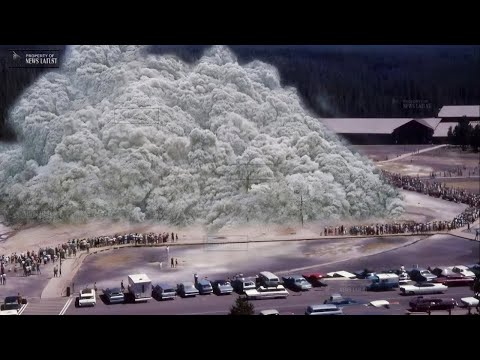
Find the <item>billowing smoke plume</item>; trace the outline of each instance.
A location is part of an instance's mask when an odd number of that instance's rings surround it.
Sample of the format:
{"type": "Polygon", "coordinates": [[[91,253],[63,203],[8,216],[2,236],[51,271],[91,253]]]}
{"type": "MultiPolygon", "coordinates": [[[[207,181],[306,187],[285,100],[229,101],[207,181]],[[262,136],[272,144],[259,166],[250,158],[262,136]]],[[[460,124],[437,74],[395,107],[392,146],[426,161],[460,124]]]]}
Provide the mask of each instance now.
{"type": "Polygon", "coordinates": [[[303,108],[295,89],[281,87],[278,73],[272,66],[256,61],[241,67],[227,47],[213,47],[196,63],[190,65],[172,56],[152,56],[141,46],[76,46],[68,48],[62,68],[46,74],[30,87],[10,112],[10,121],[22,141],[21,146],[0,153],[0,210],[11,221],[33,220],[43,222],[82,221],[94,217],[142,221],[148,219],[179,225],[201,222],[215,227],[250,221],[277,223],[299,222],[302,214],[305,220],[397,216],[403,209],[396,190],[383,182],[373,164],[350,151],[316,119],[303,108]]]}

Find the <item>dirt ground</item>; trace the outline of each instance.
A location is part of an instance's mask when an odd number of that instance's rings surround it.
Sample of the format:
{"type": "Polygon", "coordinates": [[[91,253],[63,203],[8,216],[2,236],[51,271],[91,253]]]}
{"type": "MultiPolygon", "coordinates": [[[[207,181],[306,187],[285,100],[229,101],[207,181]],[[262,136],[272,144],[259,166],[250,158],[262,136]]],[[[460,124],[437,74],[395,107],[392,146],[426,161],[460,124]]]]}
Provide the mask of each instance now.
{"type": "Polygon", "coordinates": [[[405,158],[400,160],[382,164],[379,164],[379,167],[385,170],[412,176],[427,176],[434,172],[442,172],[455,169],[459,167],[465,168],[464,173],[473,172],[478,175],[480,163],[480,153],[464,152],[456,148],[445,147],[405,158]]]}

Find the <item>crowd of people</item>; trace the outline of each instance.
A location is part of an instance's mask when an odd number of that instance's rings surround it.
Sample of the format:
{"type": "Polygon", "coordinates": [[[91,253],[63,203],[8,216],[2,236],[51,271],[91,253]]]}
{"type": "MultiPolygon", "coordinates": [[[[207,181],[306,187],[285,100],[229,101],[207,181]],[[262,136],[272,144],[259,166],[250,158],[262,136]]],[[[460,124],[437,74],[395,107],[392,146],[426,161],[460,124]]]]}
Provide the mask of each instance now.
{"type": "Polygon", "coordinates": [[[112,245],[119,245],[132,244],[136,245],[141,244],[150,245],[171,242],[178,242],[178,234],[165,232],[160,234],[150,233],[146,234],[138,233],[132,233],[120,235],[121,234],[116,234],[113,236],[103,236],[91,238],[77,239],[70,240],[67,244],[77,249],[86,250],[93,248],[102,247],[112,245]]]}
{"type": "MultiPolygon", "coordinates": [[[[436,221],[425,223],[418,223],[413,221],[378,224],[346,226],[342,225],[325,227],[322,236],[333,236],[362,235],[366,236],[392,234],[402,234],[406,233],[415,234],[443,231],[449,231],[460,227],[469,226],[480,217],[480,195],[459,189],[451,188],[431,180],[391,173],[382,170],[383,178],[394,186],[410,191],[414,191],[431,196],[470,206],[452,220],[436,221]]],[[[152,245],[178,241],[178,234],[166,232],[162,233],[131,233],[70,240],[65,243],[55,247],[43,248],[37,251],[28,251],[23,253],[0,256],[0,284],[6,284],[6,272],[22,273],[23,276],[29,276],[33,273],[41,273],[40,266],[60,261],[60,267],[54,265],[54,277],[61,276],[61,261],[67,257],[76,256],[78,250],[85,250],[89,252],[91,248],[95,248],[116,245],[152,245]]],[[[170,267],[176,267],[178,262],[174,263],[172,257],[170,267]]]]}
{"type": "Polygon", "coordinates": [[[440,198],[458,203],[463,203],[471,207],[476,208],[480,208],[480,194],[477,194],[460,189],[448,187],[444,184],[438,182],[425,180],[418,177],[414,177],[391,173],[383,171],[383,176],[388,182],[397,187],[402,188],[405,190],[414,191],[430,196],[440,198]]]}
{"type": "Polygon", "coordinates": [[[392,234],[405,234],[403,233],[417,234],[442,231],[448,231],[465,226],[469,226],[477,220],[480,216],[480,195],[463,190],[448,187],[443,184],[422,179],[418,177],[413,177],[382,171],[383,178],[396,187],[411,191],[415,191],[426,195],[444,199],[458,203],[463,203],[470,206],[452,220],[438,221],[423,223],[411,222],[362,225],[346,226],[334,226],[325,227],[322,235],[327,236],[365,235],[366,236],[392,234]]]}
{"type": "Polygon", "coordinates": [[[42,256],[40,252],[28,251],[25,253],[18,254],[14,253],[8,256],[4,255],[0,256],[0,285],[6,285],[6,272],[22,273],[25,276],[29,276],[33,273],[41,274],[40,268],[42,261],[42,256]],[[9,267],[7,268],[8,265],[13,265],[13,268],[9,267]]]}
{"type": "Polygon", "coordinates": [[[428,223],[407,222],[401,223],[397,222],[393,223],[365,225],[356,225],[348,227],[342,225],[334,227],[325,227],[323,235],[328,236],[342,236],[351,235],[356,236],[363,235],[367,236],[393,234],[404,234],[408,233],[413,234],[417,234],[441,231],[449,231],[458,227],[459,227],[458,223],[454,223],[450,221],[436,221],[428,223]]]}
{"type": "Polygon", "coordinates": [[[479,167],[469,168],[458,166],[459,167],[452,168],[442,171],[434,172],[430,173],[429,178],[434,179],[438,177],[470,177],[479,176],[480,174],[480,165],[479,167]]]}
{"type": "MultiPolygon", "coordinates": [[[[10,255],[4,255],[0,256],[0,284],[6,284],[6,273],[11,272],[15,275],[29,276],[33,273],[41,274],[40,265],[54,264],[53,276],[57,277],[61,276],[61,260],[70,257],[75,257],[80,249],[89,252],[91,248],[96,248],[114,245],[124,245],[128,244],[137,245],[150,245],[178,241],[178,234],[165,232],[160,234],[150,233],[145,234],[139,233],[117,234],[113,236],[104,236],[70,240],[65,243],[55,247],[41,248],[37,251],[29,251],[17,254],[16,252],[10,255]],[[57,265],[60,260],[60,266],[57,265]]],[[[172,258],[172,267],[178,266],[178,260],[172,258]]]]}

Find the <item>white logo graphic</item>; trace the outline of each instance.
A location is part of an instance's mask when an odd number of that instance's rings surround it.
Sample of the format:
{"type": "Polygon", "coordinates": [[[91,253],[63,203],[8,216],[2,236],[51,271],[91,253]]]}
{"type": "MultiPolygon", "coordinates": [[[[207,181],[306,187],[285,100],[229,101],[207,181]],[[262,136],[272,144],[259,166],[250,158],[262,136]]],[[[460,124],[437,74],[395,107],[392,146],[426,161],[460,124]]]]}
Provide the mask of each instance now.
{"type": "Polygon", "coordinates": [[[21,58],[20,54],[19,56],[15,51],[12,51],[13,60],[17,60],[21,58]]]}

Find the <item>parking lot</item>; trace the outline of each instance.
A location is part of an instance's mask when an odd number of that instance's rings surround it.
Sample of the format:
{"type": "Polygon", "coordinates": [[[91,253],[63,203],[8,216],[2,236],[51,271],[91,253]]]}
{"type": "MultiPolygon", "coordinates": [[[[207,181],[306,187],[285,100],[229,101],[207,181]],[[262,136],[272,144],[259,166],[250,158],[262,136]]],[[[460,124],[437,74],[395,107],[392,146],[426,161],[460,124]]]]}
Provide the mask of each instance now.
{"type": "MultiPolygon", "coordinates": [[[[252,300],[256,313],[262,310],[275,309],[279,311],[281,315],[303,315],[307,306],[323,303],[331,294],[339,293],[346,297],[352,298],[361,302],[368,303],[375,300],[386,300],[390,302],[390,309],[376,308],[360,304],[346,306],[342,309],[346,315],[404,315],[408,307],[408,302],[416,296],[403,296],[396,290],[384,292],[365,292],[364,287],[371,282],[367,280],[326,280],[329,286],[302,292],[294,292],[289,290],[290,295],[285,299],[252,300]]],[[[64,315],[206,315],[227,315],[238,294],[229,295],[199,295],[193,298],[182,298],[178,297],[174,300],[159,301],[152,299],[144,303],[106,304],[101,296],[97,300],[97,306],[89,308],[75,308],[73,301],[64,315]]],[[[459,302],[460,298],[473,295],[469,287],[454,287],[447,290],[445,294],[437,295],[432,295],[432,297],[444,299],[453,298],[459,302]]]]}

